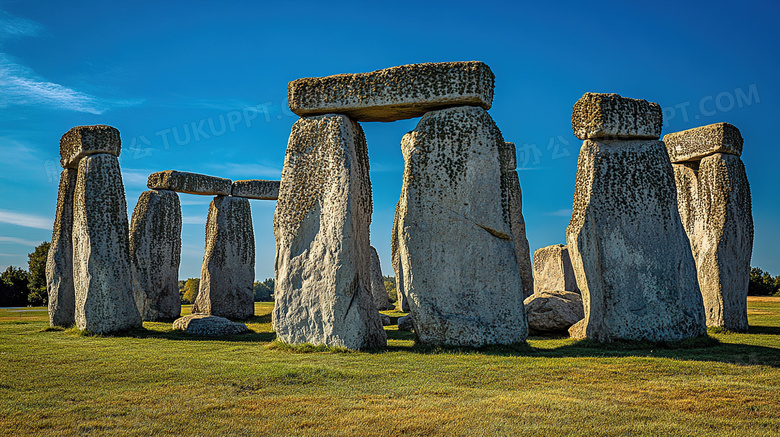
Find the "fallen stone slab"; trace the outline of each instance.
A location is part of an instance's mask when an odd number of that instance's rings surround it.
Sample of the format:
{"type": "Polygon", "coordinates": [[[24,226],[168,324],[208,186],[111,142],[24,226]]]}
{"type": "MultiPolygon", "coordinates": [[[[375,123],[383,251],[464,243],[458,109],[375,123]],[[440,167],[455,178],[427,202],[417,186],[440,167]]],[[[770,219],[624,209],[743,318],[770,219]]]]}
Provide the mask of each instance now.
{"type": "Polygon", "coordinates": [[[659,139],[662,126],[662,110],[659,104],[640,99],[634,99],[622,97],[618,94],[592,93],[585,93],[574,105],[572,115],[572,126],[575,136],[582,140],[604,138],[645,139],[659,139]]]}
{"type": "Polygon", "coordinates": [[[99,153],[106,153],[118,157],[121,151],[121,146],[120,133],[116,128],[105,125],[94,125],[90,126],[78,126],[71,129],[60,138],[60,163],[63,168],[77,168],[79,162],[83,157],[99,153]]]}
{"type": "Polygon", "coordinates": [[[259,200],[277,200],[279,191],[280,181],[266,180],[239,180],[237,181],[233,181],[231,193],[231,197],[241,197],[259,200]]]}
{"type": "Polygon", "coordinates": [[[219,336],[239,334],[250,332],[250,330],[245,324],[233,322],[228,319],[217,316],[201,314],[192,314],[176,319],[173,323],[173,329],[182,331],[190,335],[207,336],[219,336]]]}
{"type": "Polygon", "coordinates": [[[73,217],[73,204],[78,170],[66,167],[61,173],[60,178],[55,218],[50,249],[47,256],[46,271],[47,290],[49,299],[48,304],[48,313],[51,326],[69,327],[75,324],[75,293],[73,279],[73,256],[72,239],[73,217]]]}
{"type": "Polygon", "coordinates": [[[675,163],[700,160],[704,157],[718,153],[740,156],[743,148],[743,139],[738,128],[728,123],[716,123],[687,130],[668,134],[664,136],[663,141],[666,147],[670,160],[675,163]]]}
{"type": "Polygon", "coordinates": [[[537,249],[534,253],[534,270],[535,286],[534,293],[549,292],[563,290],[576,293],[580,292],[576,281],[576,277],[571,262],[568,250],[566,246],[561,244],[557,244],[537,249]]]}
{"type": "Polygon", "coordinates": [[[232,181],[228,179],[194,173],[171,170],[152,173],[149,177],[147,183],[148,188],[154,190],[170,190],[182,193],[201,195],[222,195],[227,196],[231,194],[232,188],[232,181]]]}
{"type": "Polygon", "coordinates": [[[399,66],[367,73],[345,74],[315,78],[303,78],[290,82],[288,86],[288,103],[292,112],[302,117],[332,113],[345,114],[357,121],[391,121],[419,117],[428,112],[448,107],[468,105],[490,109],[493,97],[494,75],[488,66],[480,61],[463,62],[425,63],[399,66]]]}
{"type": "Polygon", "coordinates": [[[557,290],[555,291],[547,291],[536,293],[527,298],[524,302],[528,323],[529,329],[542,332],[565,332],[573,325],[584,318],[584,313],[582,300],[579,294],[566,291],[557,290]]]}

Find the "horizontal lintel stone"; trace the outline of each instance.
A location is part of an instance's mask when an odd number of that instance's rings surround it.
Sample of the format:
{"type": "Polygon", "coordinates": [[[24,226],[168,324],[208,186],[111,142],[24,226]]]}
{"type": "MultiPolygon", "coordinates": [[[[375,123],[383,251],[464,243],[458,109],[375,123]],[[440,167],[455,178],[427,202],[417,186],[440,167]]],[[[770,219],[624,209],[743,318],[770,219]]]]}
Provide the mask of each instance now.
{"type": "Polygon", "coordinates": [[[105,153],[118,157],[121,151],[121,146],[120,133],[116,128],[105,125],[92,125],[90,126],[77,126],[72,128],[61,137],[60,142],[60,163],[63,168],[77,168],[81,158],[94,154],[105,153]]]}
{"type": "Polygon", "coordinates": [[[663,139],[669,156],[672,162],[698,161],[707,156],[719,153],[741,156],[743,146],[743,139],[738,128],[728,123],[716,123],[665,135],[663,139]]]}
{"type": "Polygon", "coordinates": [[[277,200],[280,186],[280,181],[254,179],[256,180],[239,180],[233,182],[231,194],[232,197],[241,197],[260,200],[277,200]]]}
{"type": "Polygon", "coordinates": [[[194,173],[167,170],[151,174],[148,179],[147,186],[149,189],[160,190],[170,190],[182,193],[201,195],[230,195],[232,188],[232,181],[228,179],[194,173]]]}
{"type": "Polygon", "coordinates": [[[588,139],[611,138],[638,139],[659,139],[662,126],[662,110],[659,104],[641,99],[626,98],[614,93],[585,93],[574,105],[572,113],[572,126],[575,136],[582,140],[588,139]]]}

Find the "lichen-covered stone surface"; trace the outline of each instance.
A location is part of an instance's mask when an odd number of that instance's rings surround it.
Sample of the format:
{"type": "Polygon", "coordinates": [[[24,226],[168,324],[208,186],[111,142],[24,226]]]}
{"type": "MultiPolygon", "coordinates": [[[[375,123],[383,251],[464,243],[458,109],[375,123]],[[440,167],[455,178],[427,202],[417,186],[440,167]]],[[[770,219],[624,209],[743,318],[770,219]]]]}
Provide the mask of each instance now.
{"type": "Polygon", "coordinates": [[[277,200],[279,191],[280,181],[266,180],[239,180],[237,181],[233,181],[232,187],[231,196],[236,197],[242,197],[259,200],[277,200]]]}
{"type": "Polygon", "coordinates": [[[51,326],[69,327],[75,324],[75,295],[73,279],[73,261],[72,238],[73,216],[73,203],[77,177],[77,169],[66,168],[61,172],[58,193],[57,204],[50,248],[47,258],[46,271],[47,290],[49,299],[48,306],[48,313],[51,326]]]}
{"type": "Polygon", "coordinates": [[[427,113],[414,130],[404,136],[401,146],[405,161],[402,190],[398,208],[398,252],[402,268],[404,288],[408,295],[415,330],[421,343],[438,345],[479,346],[490,344],[508,344],[524,342],[528,334],[523,301],[523,289],[509,218],[510,190],[503,184],[502,171],[507,165],[500,160],[499,149],[504,143],[501,133],[487,112],[480,107],[458,107],[427,113]]]}
{"type": "Polygon", "coordinates": [[[410,311],[409,304],[403,281],[403,267],[400,261],[399,244],[398,223],[399,217],[397,217],[400,203],[396,205],[392,229],[391,242],[391,260],[394,272],[396,283],[397,306],[401,311],[408,312],[410,311]]]}
{"type": "Polygon", "coordinates": [[[227,196],[231,194],[232,188],[232,181],[228,179],[201,174],[171,170],[152,173],[149,177],[147,183],[148,188],[154,190],[170,190],[182,193],[201,195],[222,195],[227,196]]]}
{"type": "Polygon", "coordinates": [[[386,288],[384,286],[384,279],[382,273],[380,261],[378,254],[375,248],[371,245],[370,249],[371,253],[371,288],[374,304],[379,311],[392,309],[395,307],[390,303],[386,288]]]}
{"type": "Polygon", "coordinates": [[[492,105],[494,85],[494,75],[488,66],[480,61],[463,62],[425,63],[399,66],[367,73],[345,74],[316,78],[303,78],[290,82],[288,86],[288,102],[291,110],[301,117],[331,113],[345,114],[357,121],[391,121],[419,117],[430,111],[460,105],[478,106],[488,110],[492,105]]]}
{"type": "Polygon", "coordinates": [[[280,191],[274,218],[274,230],[276,241],[273,327],[280,341],[291,344],[309,343],[358,349],[386,346],[386,336],[371,293],[371,259],[369,229],[372,211],[372,200],[367,150],[364,132],[358,123],[343,115],[326,115],[299,119],[292,127],[282,172],[280,191]]]}
{"type": "Polygon", "coordinates": [[[696,163],[674,164],[678,196],[679,211],[689,238],[697,267],[698,275],[708,326],[716,326],[737,332],[748,331],[747,306],[747,293],[754,233],[750,189],[743,163],[738,156],[727,154],[713,154],[696,163]]]}
{"type": "Polygon", "coordinates": [[[584,315],[582,300],[580,294],[559,290],[554,291],[549,291],[537,292],[525,299],[524,304],[528,322],[529,329],[541,332],[565,332],[574,324],[583,319],[584,315]]]}
{"type": "Polygon", "coordinates": [[[253,288],[255,268],[255,243],[249,199],[224,196],[216,196],[210,204],[206,227],[205,249],[201,272],[200,289],[192,310],[193,313],[206,314],[239,320],[246,319],[254,315],[254,299],[253,288]]]}
{"type": "Polygon", "coordinates": [[[548,292],[562,290],[577,293],[581,292],[579,290],[567,247],[561,244],[557,244],[537,249],[534,253],[533,261],[535,282],[535,286],[534,293],[548,292]]]}
{"type": "Polygon", "coordinates": [[[575,136],[582,140],[589,139],[610,138],[659,139],[662,126],[662,110],[659,104],[640,99],[625,98],[613,93],[585,93],[574,105],[572,115],[572,126],[575,136]]]}
{"type": "Polygon", "coordinates": [[[129,255],[129,242],[126,199],[118,160],[115,156],[107,154],[97,154],[82,158],[79,164],[74,201],[73,248],[73,258],[75,301],[75,320],[77,328],[95,333],[106,333],[124,330],[142,326],[142,320],[135,304],[132,286],[132,276],[129,255]]]}
{"type": "Polygon", "coordinates": [[[151,190],[142,193],[137,203],[131,219],[129,243],[130,257],[133,276],[133,286],[136,304],[143,320],[148,321],[171,320],[180,317],[181,303],[178,287],[178,276],[181,253],[181,239],[182,217],[179,198],[175,192],[168,190],[151,190]]]}
{"type": "Polygon", "coordinates": [[[173,323],[173,329],[182,331],[190,335],[207,336],[218,336],[239,334],[251,331],[245,324],[233,322],[225,318],[217,316],[201,314],[192,314],[176,319],[173,323]]]}
{"type": "Polygon", "coordinates": [[[62,136],[60,140],[60,152],[61,158],[60,163],[63,168],[77,168],[80,160],[84,157],[94,154],[105,153],[119,157],[121,150],[120,132],[114,127],[103,125],[94,125],[92,126],[78,126],[71,129],[62,136]]]}
{"type": "Polygon", "coordinates": [[[678,212],[673,172],[662,142],[652,140],[616,141],[599,141],[586,140],[581,148],[576,179],[573,213],[567,231],[567,245],[578,286],[581,290],[585,313],[584,331],[587,338],[602,342],[622,339],[631,340],[672,341],[706,334],[705,317],[691,249],[678,212]]]}
{"type": "Polygon", "coordinates": [[[509,210],[510,227],[523,286],[523,294],[524,298],[529,296],[533,293],[535,280],[533,274],[532,263],[530,253],[530,248],[526,234],[526,228],[524,218],[522,212],[522,194],[518,174],[515,170],[507,170],[502,173],[503,183],[509,193],[509,200],[508,204],[509,210]]]}
{"type": "Polygon", "coordinates": [[[743,145],[743,139],[738,128],[728,123],[716,123],[687,130],[668,134],[663,138],[670,160],[675,163],[690,161],[697,161],[709,155],[717,153],[729,154],[737,156],[741,156],[743,145]]]}

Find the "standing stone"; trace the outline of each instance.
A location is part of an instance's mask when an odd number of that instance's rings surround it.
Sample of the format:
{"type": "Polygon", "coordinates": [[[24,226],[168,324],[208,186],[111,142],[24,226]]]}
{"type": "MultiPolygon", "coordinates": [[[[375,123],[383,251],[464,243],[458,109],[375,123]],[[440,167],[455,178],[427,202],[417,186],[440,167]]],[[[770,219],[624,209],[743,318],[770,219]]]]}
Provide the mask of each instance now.
{"type": "Polygon", "coordinates": [[[364,133],[359,124],[344,115],[325,115],[299,119],[293,126],[287,148],[274,220],[274,230],[276,242],[273,326],[280,341],[292,344],[309,343],[360,349],[386,346],[386,336],[371,294],[371,261],[369,233],[372,205],[368,157],[364,133]]]}
{"type": "Polygon", "coordinates": [[[509,193],[509,209],[510,227],[515,247],[518,264],[523,285],[524,299],[534,292],[534,279],[530,254],[530,247],[527,239],[525,223],[522,211],[522,194],[518,174],[516,170],[516,151],[514,143],[506,142],[504,147],[500,148],[502,167],[502,177],[509,193]]]}
{"type": "Polygon", "coordinates": [[[572,217],[567,230],[567,244],[578,287],[582,292],[585,314],[584,329],[575,330],[596,341],[629,340],[672,341],[706,334],[705,317],[689,243],[678,212],[673,172],[662,142],[653,140],[585,140],[579,157],[572,217]]]}
{"type": "Polygon", "coordinates": [[[254,299],[253,290],[255,263],[255,244],[249,199],[224,196],[216,196],[210,204],[206,227],[205,249],[201,273],[199,292],[191,313],[214,315],[230,319],[244,320],[254,315],[254,299]]]}
{"type": "Polygon", "coordinates": [[[408,298],[404,287],[402,266],[400,260],[399,246],[398,211],[400,205],[400,201],[396,206],[392,230],[391,241],[391,260],[395,276],[396,284],[396,293],[399,304],[398,305],[401,311],[406,312],[410,311],[408,298]]]}
{"type": "Polygon", "coordinates": [[[571,262],[568,249],[565,245],[557,244],[538,249],[534,253],[534,266],[535,286],[534,293],[551,292],[562,290],[577,293],[581,293],[577,286],[576,277],[571,262]]]}
{"type": "Polygon", "coordinates": [[[97,154],[82,158],[78,167],[78,174],[74,198],[73,258],[75,300],[75,320],[77,328],[95,333],[105,333],[124,330],[142,326],[142,321],[134,301],[129,253],[127,209],[119,162],[115,156],[108,154],[97,154]]]}
{"type": "Polygon", "coordinates": [[[61,173],[58,194],[56,212],[50,248],[47,258],[46,270],[47,290],[49,298],[48,309],[50,324],[52,326],[71,327],[75,322],[75,294],[73,280],[73,259],[72,238],[73,216],[73,202],[78,170],[71,168],[66,168],[61,173]]]}
{"type": "Polygon", "coordinates": [[[386,288],[384,286],[384,279],[382,273],[380,261],[378,254],[375,248],[371,245],[371,288],[374,304],[379,311],[392,309],[395,307],[390,303],[386,288]]]}
{"type": "Polygon", "coordinates": [[[422,343],[477,347],[488,344],[509,344],[523,342],[528,334],[523,301],[523,288],[509,218],[509,190],[502,183],[502,170],[508,166],[500,157],[500,149],[505,144],[500,132],[485,109],[473,107],[457,107],[427,113],[413,131],[405,135],[401,145],[405,161],[402,191],[398,209],[399,256],[401,261],[404,285],[409,297],[411,313],[417,335],[422,343]]]}
{"type": "Polygon", "coordinates": [[[181,252],[181,236],[182,218],[179,198],[175,192],[167,190],[151,190],[142,193],[133,213],[130,228],[130,255],[133,277],[133,285],[136,304],[144,321],[172,320],[180,317],[181,303],[178,287],[178,275],[181,252]]]}

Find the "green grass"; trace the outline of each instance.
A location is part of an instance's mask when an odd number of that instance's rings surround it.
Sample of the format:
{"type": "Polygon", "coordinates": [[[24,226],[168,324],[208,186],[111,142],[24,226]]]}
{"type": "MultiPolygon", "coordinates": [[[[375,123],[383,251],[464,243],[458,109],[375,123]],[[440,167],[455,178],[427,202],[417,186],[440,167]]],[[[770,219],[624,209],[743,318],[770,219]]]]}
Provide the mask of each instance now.
{"type": "MultiPolygon", "coordinates": [[[[357,352],[314,346],[289,346],[276,342],[270,323],[271,303],[257,303],[256,316],[247,321],[252,333],[214,339],[195,338],[172,330],[169,323],[144,323],[144,328],[116,336],[88,336],[76,330],[48,329],[45,311],[18,313],[0,310],[0,435],[367,435],[624,435],[755,436],[780,435],[780,298],[750,299],[749,334],[722,333],[674,344],[617,343],[609,345],[552,337],[531,337],[526,345],[475,350],[432,348],[415,345],[413,335],[387,326],[388,348],[379,351],[357,352]]],[[[403,313],[385,312],[395,319],[403,313]]]]}

